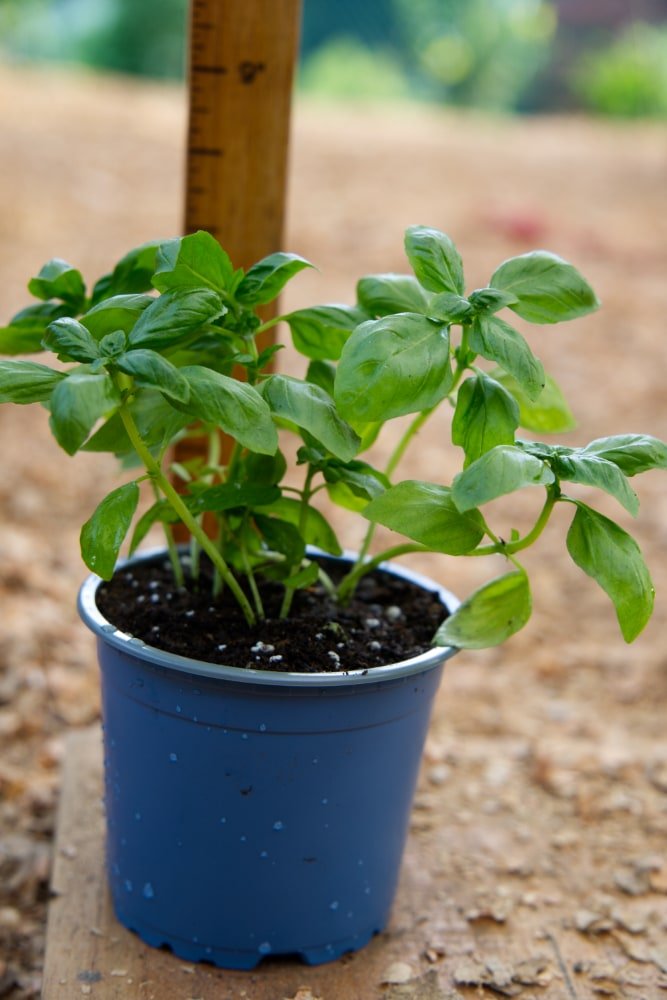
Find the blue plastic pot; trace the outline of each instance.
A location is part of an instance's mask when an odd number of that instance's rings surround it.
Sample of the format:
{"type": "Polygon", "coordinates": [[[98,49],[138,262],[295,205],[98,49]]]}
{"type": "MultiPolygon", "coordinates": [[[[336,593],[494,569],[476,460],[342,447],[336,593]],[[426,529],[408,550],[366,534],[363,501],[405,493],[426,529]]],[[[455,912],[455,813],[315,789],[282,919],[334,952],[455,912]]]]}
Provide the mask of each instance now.
{"type": "MultiPolygon", "coordinates": [[[[455,650],[440,648],[391,666],[343,674],[281,674],[213,665],[163,652],[117,631],[98,612],[94,598],[100,579],[90,576],[80,590],[79,607],[82,618],[98,637],[104,730],[108,876],[117,919],[154,947],[166,945],[185,961],[205,960],[226,968],[251,969],[267,955],[298,955],[311,965],[327,961],[362,946],[386,925],[394,896],[424,741],[443,663],[455,650]]],[[[437,592],[451,610],[457,599],[432,582],[404,569],[391,571],[437,592]]]]}

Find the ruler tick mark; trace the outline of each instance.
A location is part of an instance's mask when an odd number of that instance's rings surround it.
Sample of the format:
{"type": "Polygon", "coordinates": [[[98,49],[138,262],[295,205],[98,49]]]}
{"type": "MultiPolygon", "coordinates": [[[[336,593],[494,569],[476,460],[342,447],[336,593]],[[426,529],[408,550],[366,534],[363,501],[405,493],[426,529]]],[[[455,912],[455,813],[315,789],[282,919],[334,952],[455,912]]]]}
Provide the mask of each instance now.
{"type": "Polygon", "coordinates": [[[225,151],[218,147],[195,146],[190,149],[190,153],[195,156],[222,157],[225,151]]]}
{"type": "Polygon", "coordinates": [[[194,64],[191,70],[195,73],[217,75],[224,75],[228,72],[226,66],[216,65],[194,64]]]}

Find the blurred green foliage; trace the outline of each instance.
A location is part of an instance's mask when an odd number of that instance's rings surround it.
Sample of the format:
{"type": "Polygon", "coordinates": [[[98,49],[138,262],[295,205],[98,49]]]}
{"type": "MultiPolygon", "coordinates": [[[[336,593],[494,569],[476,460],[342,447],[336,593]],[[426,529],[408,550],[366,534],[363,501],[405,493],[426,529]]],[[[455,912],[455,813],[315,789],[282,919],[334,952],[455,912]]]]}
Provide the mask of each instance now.
{"type": "Polygon", "coordinates": [[[585,54],[573,73],[572,84],[574,91],[587,108],[596,112],[620,117],[667,117],[667,28],[638,23],[632,25],[607,47],[585,54]]]}
{"type": "MultiPolygon", "coordinates": [[[[414,98],[501,111],[551,110],[573,105],[613,115],[664,115],[667,102],[667,28],[636,24],[620,35],[609,28],[572,33],[573,25],[558,27],[559,0],[335,0],[303,0],[302,49],[299,82],[304,91],[334,98],[414,98]]],[[[186,48],[186,25],[189,0],[0,0],[0,58],[45,59],[89,64],[105,70],[175,79],[183,78],[186,48]]]]}

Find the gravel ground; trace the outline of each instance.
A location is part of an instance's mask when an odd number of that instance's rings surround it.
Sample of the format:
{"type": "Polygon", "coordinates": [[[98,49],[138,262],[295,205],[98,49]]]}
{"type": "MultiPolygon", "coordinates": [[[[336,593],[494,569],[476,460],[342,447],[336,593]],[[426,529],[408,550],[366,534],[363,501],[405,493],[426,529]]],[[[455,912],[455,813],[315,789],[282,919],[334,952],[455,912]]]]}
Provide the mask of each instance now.
{"type": "MultiPolygon", "coordinates": [[[[655,617],[634,646],[623,645],[607,598],[570,563],[562,545],[566,522],[558,518],[529,562],[534,572],[534,617],[529,627],[499,650],[457,657],[448,669],[434,718],[408,858],[415,898],[430,920],[421,953],[409,955],[383,991],[386,996],[448,996],[426,991],[436,966],[442,986],[464,996],[659,997],[667,987],[667,744],[666,740],[667,494],[662,476],[652,472],[638,486],[643,509],[633,531],[645,550],[658,591],[655,617]],[[487,958],[519,926],[541,941],[544,968],[518,972],[509,989],[487,958]],[[563,966],[562,935],[570,942],[572,968],[581,943],[576,982],[563,966]],[[469,944],[456,954],[454,915],[469,944]]],[[[531,343],[569,397],[580,425],[567,439],[576,444],[608,432],[645,431],[667,438],[666,394],[667,138],[658,126],[606,124],[573,118],[506,120],[402,108],[383,109],[301,105],[295,117],[286,248],[304,254],[321,267],[293,283],[286,306],[351,299],[357,275],[402,269],[402,230],[419,221],[448,230],[464,253],[470,287],[484,283],[500,259],[541,245],[577,263],[605,303],[602,312],[559,330],[539,329],[531,343]]],[[[59,463],[41,410],[0,410],[0,851],[0,997],[25,1000],[39,994],[51,845],[65,732],[97,720],[98,694],[92,642],[75,619],[74,596],[83,572],[77,549],[78,526],[115,480],[113,463],[93,455],[59,463]]],[[[1,69],[0,264],[3,318],[24,304],[24,281],[51,255],[66,257],[95,277],[132,245],[179,231],[185,104],[181,91],[127,81],[1,69]]],[[[424,558],[415,564],[462,595],[499,567],[424,558]]],[[[424,430],[415,456],[404,465],[405,478],[438,469],[446,481],[453,460],[440,451],[441,427],[424,430]]],[[[529,500],[498,507],[498,523],[521,528],[534,511],[529,500]]],[[[629,527],[610,499],[603,509],[629,527]]],[[[359,539],[341,525],[342,539],[352,547],[359,539]]]]}

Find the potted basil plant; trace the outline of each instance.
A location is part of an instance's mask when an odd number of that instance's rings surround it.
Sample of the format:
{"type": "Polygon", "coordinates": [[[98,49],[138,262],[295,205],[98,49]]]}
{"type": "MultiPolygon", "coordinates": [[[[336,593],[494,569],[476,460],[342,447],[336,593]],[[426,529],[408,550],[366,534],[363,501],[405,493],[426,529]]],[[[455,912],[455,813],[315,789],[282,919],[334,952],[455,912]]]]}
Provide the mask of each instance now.
{"type": "Polygon", "coordinates": [[[0,401],[45,406],[54,436],[65,452],[111,452],[122,461],[123,479],[81,528],[82,557],[93,573],[80,592],[81,616],[97,635],[103,687],[108,873],[118,918],[153,945],[168,945],[182,958],[250,969],[268,954],[297,954],[314,964],[358,948],[385,925],[391,905],[430,708],[444,661],[457,649],[500,643],[528,622],[531,606],[529,582],[520,554],[538,540],[554,509],[566,504],[573,514],[565,545],[574,562],[608,592],[626,641],[634,640],[651,615],[654,587],[637,545],[625,529],[567,490],[570,483],[599,488],[634,516],[639,502],[628,480],[642,471],[667,465],[667,446],[649,434],[614,435],[574,448],[516,435],[569,430],[572,417],[558,388],[507,316],[547,325],[585,315],[599,306],[593,290],[572,264],[541,250],[500,263],[486,287],[466,292],[461,258],[449,236],[419,225],[406,232],[405,247],[412,275],[373,275],[359,280],[356,305],[308,307],[281,317],[308,366],[303,379],[272,370],[277,346],[262,346],[270,326],[257,315],[308,262],[299,256],[276,252],[243,272],[206,231],[133,249],[88,291],[77,268],[52,259],[27,286],[36,300],[1,329],[0,351],[7,356],[46,351],[59,365],[19,359],[0,360],[0,401]],[[425,552],[464,557],[504,555],[507,569],[460,603],[439,585],[392,565],[396,556],[425,552]],[[425,421],[442,407],[452,411],[451,441],[462,468],[451,482],[400,479],[397,467],[425,421]],[[528,486],[542,491],[544,503],[530,531],[504,538],[487,521],[486,504],[528,486]],[[359,553],[344,554],[318,499],[323,495],[367,526],[359,553]],[[387,423],[405,415],[386,467],[377,468],[368,451],[387,423]],[[156,524],[164,530],[164,549],[134,554],[156,524]],[[394,544],[378,552],[374,537],[378,524],[398,534],[394,544]],[[183,442],[194,434],[201,444],[188,459],[183,442]],[[174,534],[185,529],[191,542],[179,547],[174,534]],[[116,565],[126,537],[131,558],[116,565]]]}

